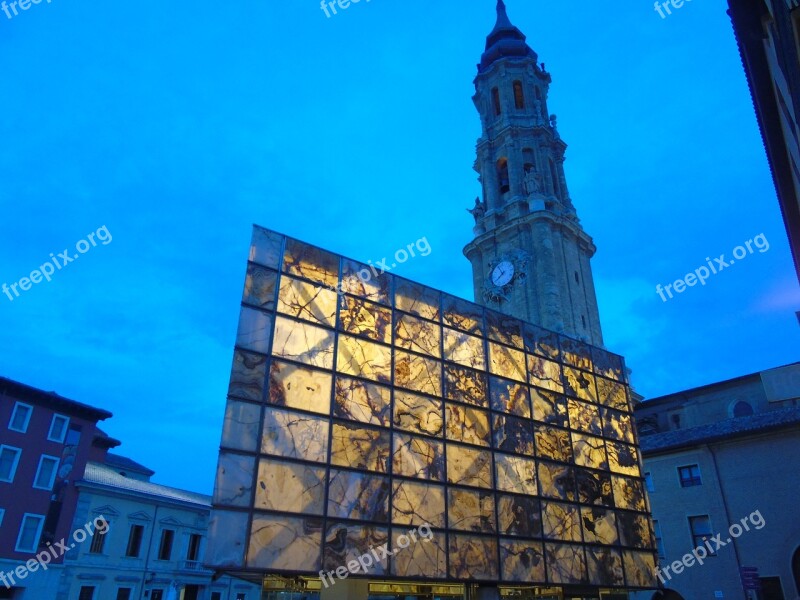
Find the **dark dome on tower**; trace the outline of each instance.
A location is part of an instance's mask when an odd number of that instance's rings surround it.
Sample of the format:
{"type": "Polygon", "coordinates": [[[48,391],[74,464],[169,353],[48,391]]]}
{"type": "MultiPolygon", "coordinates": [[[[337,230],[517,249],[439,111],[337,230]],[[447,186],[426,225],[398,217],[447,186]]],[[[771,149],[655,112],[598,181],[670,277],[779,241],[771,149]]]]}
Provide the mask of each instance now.
{"type": "Polygon", "coordinates": [[[535,62],[538,58],[536,54],[526,43],[526,36],[515,26],[511,23],[508,17],[504,0],[498,0],[497,9],[497,21],[494,28],[487,37],[485,50],[481,57],[481,61],[478,67],[479,73],[488,69],[491,64],[500,59],[510,57],[532,58],[535,62]]]}

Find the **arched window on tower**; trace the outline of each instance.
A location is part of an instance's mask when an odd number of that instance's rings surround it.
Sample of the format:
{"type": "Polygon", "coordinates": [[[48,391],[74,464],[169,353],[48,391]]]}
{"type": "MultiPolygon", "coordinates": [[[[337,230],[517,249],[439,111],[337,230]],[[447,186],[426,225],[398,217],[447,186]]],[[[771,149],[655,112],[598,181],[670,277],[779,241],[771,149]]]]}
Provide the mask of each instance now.
{"type": "Polygon", "coordinates": [[[508,162],[506,158],[500,158],[497,163],[497,174],[500,191],[501,194],[507,193],[509,191],[510,187],[508,169],[508,162]]]}
{"type": "Polygon", "coordinates": [[[558,177],[554,161],[550,158],[549,163],[553,187],[553,191],[556,196],[560,198],[561,194],[560,181],[558,177]]]}
{"type": "Polygon", "coordinates": [[[522,152],[523,157],[524,171],[526,173],[530,170],[534,169],[536,164],[534,151],[530,148],[524,148],[522,152]]]}
{"type": "Polygon", "coordinates": [[[515,104],[515,109],[525,109],[525,104],[524,95],[522,83],[521,81],[513,81],[513,88],[515,104]]]}
{"type": "Polygon", "coordinates": [[[537,87],[539,86],[535,87],[535,91],[536,99],[541,100],[541,91],[539,87],[537,87]]]}
{"type": "Polygon", "coordinates": [[[492,102],[494,110],[494,113],[496,116],[501,114],[501,108],[499,90],[497,87],[491,89],[492,102]]]}

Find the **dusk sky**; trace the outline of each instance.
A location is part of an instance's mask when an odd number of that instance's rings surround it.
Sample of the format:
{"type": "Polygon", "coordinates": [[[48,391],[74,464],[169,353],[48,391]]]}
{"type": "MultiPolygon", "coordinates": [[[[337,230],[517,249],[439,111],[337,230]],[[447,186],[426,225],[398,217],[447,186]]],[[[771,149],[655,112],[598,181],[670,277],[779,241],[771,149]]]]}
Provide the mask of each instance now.
{"type": "MultiPolygon", "coordinates": [[[[211,2],[200,0],[147,3],[51,0],[8,18],[0,11],[0,98],[0,199],[2,203],[0,284],[11,285],[104,226],[111,236],[13,300],[0,294],[0,330],[3,342],[2,375],[115,413],[101,428],[124,443],[116,450],[156,470],[156,482],[211,493],[252,223],[261,225],[364,262],[380,260],[424,236],[433,250],[396,268],[400,275],[472,300],[471,269],[461,250],[472,238],[471,207],[480,190],[473,164],[480,123],[471,99],[476,66],[495,19],[495,0],[364,0],[327,18],[317,0],[211,2]]],[[[724,0],[694,0],[662,19],[649,1],[608,3],[507,0],[509,14],[553,77],[549,101],[567,149],[566,179],[582,224],[599,249],[592,262],[606,347],[626,357],[635,390],[649,398],[794,362],[800,358],[795,311],[800,309],[800,292],[757,123],[724,0]],[[655,288],[672,282],[761,234],[770,244],[664,303],[655,288]]]]}

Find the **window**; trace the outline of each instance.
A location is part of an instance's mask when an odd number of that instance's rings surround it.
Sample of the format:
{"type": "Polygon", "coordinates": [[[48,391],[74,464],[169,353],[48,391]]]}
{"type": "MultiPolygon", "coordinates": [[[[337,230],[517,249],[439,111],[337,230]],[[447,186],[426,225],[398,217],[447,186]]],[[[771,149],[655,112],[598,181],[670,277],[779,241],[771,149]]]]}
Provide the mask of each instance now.
{"type": "Polygon", "coordinates": [[[0,482],[5,482],[9,483],[13,482],[21,453],[21,449],[3,445],[0,448],[0,482]]]}
{"type": "Polygon", "coordinates": [[[15,549],[16,552],[32,553],[37,550],[42,528],[45,520],[44,516],[35,514],[25,513],[21,523],[15,549]]]}
{"type": "Polygon", "coordinates": [[[189,544],[187,552],[187,560],[195,561],[199,560],[200,550],[200,546],[202,538],[201,534],[192,534],[189,540],[189,544]]]}
{"type": "Polygon", "coordinates": [[[236,600],[246,600],[246,596],[245,593],[237,593],[236,600]]]}
{"type": "Polygon", "coordinates": [[[60,460],[58,458],[46,455],[42,455],[40,459],[33,485],[34,488],[40,489],[51,490],[55,481],[60,460]]]}
{"type": "Polygon", "coordinates": [[[32,406],[21,402],[17,402],[14,407],[8,426],[8,429],[22,433],[26,433],[31,415],[33,410],[32,406]]]}
{"type": "Polygon", "coordinates": [[[106,534],[108,533],[109,527],[108,525],[104,526],[102,531],[97,530],[92,538],[89,553],[94,554],[102,554],[104,547],[106,534]]]}
{"type": "Polygon", "coordinates": [[[644,472],[646,490],[649,492],[653,492],[655,491],[654,486],[654,484],[651,472],[644,472]]]}
{"type": "Polygon", "coordinates": [[[653,521],[654,527],[654,532],[657,549],[659,558],[664,559],[666,558],[662,535],[660,526],[659,521],[655,520],[653,521]]]}
{"type": "Polygon", "coordinates": [[[516,109],[524,109],[525,106],[524,95],[522,84],[520,81],[514,81],[513,85],[513,89],[516,109]]]}
{"type": "Polygon", "coordinates": [[[132,593],[132,588],[119,588],[116,596],[116,600],[130,600],[132,593]]]}
{"type": "Polygon", "coordinates": [[[585,329],[587,324],[586,325],[586,320],[584,315],[581,315],[581,319],[583,328],[585,329]]]}
{"type": "Polygon", "coordinates": [[[222,596],[221,592],[212,592],[211,595],[211,600],[222,600],[222,596]]]}
{"type": "MultiPolygon", "coordinates": [[[[692,537],[693,547],[698,547],[704,545],[706,541],[712,539],[712,531],[709,515],[702,515],[698,516],[689,517],[689,521],[692,537]]],[[[716,550],[706,546],[711,556],[716,556],[716,550]]]]}
{"type": "Polygon", "coordinates": [[[93,600],[94,596],[95,586],[82,586],[80,589],[78,600],[93,600]]]}
{"type": "Polygon", "coordinates": [[[702,485],[702,481],[699,467],[696,463],[692,465],[684,466],[678,468],[681,486],[684,487],[689,487],[702,485]]]}
{"type": "Polygon", "coordinates": [[[144,528],[142,525],[132,525],[130,530],[128,542],[125,556],[130,557],[139,557],[144,528]]]}
{"type": "Polygon", "coordinates": [[[553,193],[558,197],[560,197],[561,193],[560,183],[554,162],[550,158],[549,163],[553,188],[553,193]]]}
{"type": "Polygon", "coordinates": [[[491,90],[492,100],[495,115],[497,116],[501,114],[501,106],[500,102],[499,89],[496,87],[491,90]]]}
{"type": "Polygon", "coordinates": [[[4,509],[0,509],[0,526],[2,526],[3,519],[5,511],[4,509]]]}
{"type": "Polygon", "coordinates": [[[163,529],[161,537],[158,555],[158,560],[170,560],[171,556],[172,548],[174,537],[174,530],[168,529],[163,529]]]}
{"type": "Polygon", "coordinates": [[[163,590],[159,589],[152,589],[150,595],[150,600],[163,600],[163,590]]]}
{"type": "Polygon", "coordinates": [[[497,163],[497,175],[501,193],[505,193],[509,191],[510,187],[509,177],[508,170],[508,162],[506,158],[500,158],[497,163]]]}
{"type": "Polygon", "coordinates": [[[66,436],[69,424],[69,418],[63,415],[55,414],[52,420],[47,439],[54,442],[63,443],[66,436]]]}
{"type": "Polygon", "coordinates": [[[81,436],[81,427],[77,425],[69,425],[68,430],[65,441],[65,445],[70,446],[78,446],[81,436]]]}
{"type": "Polygon", "coordinates": [[[735,405],[733,409],[733,417],[739,417],[754,415],[754,411],[752,407],[749,403],[742,401],[738,401],[735,405]]]}

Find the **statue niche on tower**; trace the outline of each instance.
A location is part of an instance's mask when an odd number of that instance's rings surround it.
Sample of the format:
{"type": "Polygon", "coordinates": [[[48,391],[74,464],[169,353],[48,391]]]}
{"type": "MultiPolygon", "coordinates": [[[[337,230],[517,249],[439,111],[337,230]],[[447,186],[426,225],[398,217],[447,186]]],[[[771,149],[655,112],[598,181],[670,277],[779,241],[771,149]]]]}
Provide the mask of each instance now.
{"type": "Polygon", "coordinates": [[[476,226],[484,216],[486,212],[486,207],[485,203],[480,201],[481,200],[476,196],[474,208],[466,210],[475,218],[476,226]]]}
{"type": "Polygon", "coordinates": [[[526,196],[530,197],[532,195],[541,193],[541,182],[540,177],[531,165],[526,166],[523,184],[526,196]]]}

